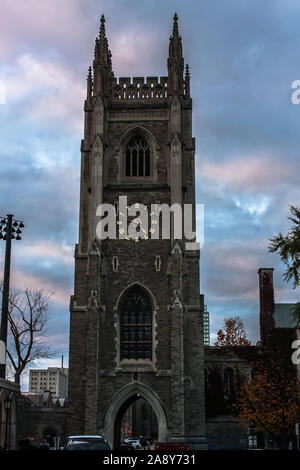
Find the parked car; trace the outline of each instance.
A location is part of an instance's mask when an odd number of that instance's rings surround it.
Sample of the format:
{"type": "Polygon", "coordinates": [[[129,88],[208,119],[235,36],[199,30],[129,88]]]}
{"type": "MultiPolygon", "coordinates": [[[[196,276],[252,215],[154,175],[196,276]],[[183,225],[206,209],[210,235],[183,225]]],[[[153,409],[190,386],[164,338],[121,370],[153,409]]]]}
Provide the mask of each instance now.
{"type": "Polygon", "coordinates": [[[142,447],[142,448],[146,449],[150,449],[151,444],[150,439],[144,438],[145,437],[140,437],[139,440],[142,447]]]}
{"type": "Polygon", "coordinates": [[[63,450],[107,450],[107,451],[111,450],[110,446],[106,440],[102,436],[92,435],[77,435],[75,436],[69,436],[66,444],[63,450]]]}
{"type": "Polygon", "coordinates": [[[140,441],[141,440],[132,438],[128,438],[126,439],[125,440],[126,444],[128,444],[134,448],[135,449],[142,449],[142,446],[140,441]]]}

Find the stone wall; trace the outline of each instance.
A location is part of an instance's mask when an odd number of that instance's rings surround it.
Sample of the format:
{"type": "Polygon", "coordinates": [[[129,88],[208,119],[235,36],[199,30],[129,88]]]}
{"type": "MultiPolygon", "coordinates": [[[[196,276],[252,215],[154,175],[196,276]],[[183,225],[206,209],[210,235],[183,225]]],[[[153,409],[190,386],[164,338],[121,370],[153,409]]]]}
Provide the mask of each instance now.
{"type": "Polygon", "coordinates": [[[67,408],[51,407],[50,408],[42,407],[41,408],[28,406],[23,398],[21,397],[18,410],[17,445],[20,440],[29,436],[34,437],[35,443],[39,445],[43,438],[47,434],[51,434],[52,437],[57,436],[59,437],[61,445],[65,443],[68,435],[67,428],[67,408]]]}
{"type": "Polygon", "coordinates": [[[8,449],[16,449],[17,436],[18,424],[17,426],[18,410],[18,403],[20,395],[20,387],[14,383],[6,380],[0,377],[0,449],[5,448],[5,444],[7,444],[8,449]],[[9,398],[10,402],[10,406],[8,412],[5,408],[5,398],[9,398]]]}
{"type": "Polygon", "coordinates": [[[217,416],[219,417],[208,419],[206,422],[206,434],[208,449],[220,450],[223,449],[248,449],[248,439],[247,430],[241,426],[239,422],[228,416],[217,416]]]}

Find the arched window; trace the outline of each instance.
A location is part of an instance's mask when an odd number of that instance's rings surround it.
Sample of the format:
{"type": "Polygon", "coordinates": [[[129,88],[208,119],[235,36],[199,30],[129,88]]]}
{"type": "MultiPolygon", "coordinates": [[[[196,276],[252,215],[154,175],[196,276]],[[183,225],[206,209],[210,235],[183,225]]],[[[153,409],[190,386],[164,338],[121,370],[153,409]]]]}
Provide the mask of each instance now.
{"type": "Polygon", "coordinates": [[[227,368],[224,373],[224,390],[225,398],[229,400],[232,398],[234,389],[233,376],[233,371],[231,368],[227,368]]]}
{"type": "Polygon", "coordinates": [[[141,286],[133,286],[124,293],[121,299],[119,308],[120,314],[120,359],[148,359],[152,360],[152,303],[149,295],[141,286]]]}
{"type": "Polygon", "coordinates": [[[126,146],[125,157],[125,177],[147,177],[151,176],[151,154],[149,145],[146,139],[139,134],[130,139],[126,146]]]}

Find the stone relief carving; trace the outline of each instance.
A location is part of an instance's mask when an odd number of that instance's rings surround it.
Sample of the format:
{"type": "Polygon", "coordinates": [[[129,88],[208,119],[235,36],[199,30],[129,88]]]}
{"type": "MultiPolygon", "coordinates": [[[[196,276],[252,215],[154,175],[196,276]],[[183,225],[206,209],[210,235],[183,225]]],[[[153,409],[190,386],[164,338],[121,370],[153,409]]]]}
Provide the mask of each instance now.
{"type": "Polygon", "coordinates": [[[177,134],[175,134],[171,147],[172,163],[178,164],[180,163],[181,151],[181,144],[177,134]]]}

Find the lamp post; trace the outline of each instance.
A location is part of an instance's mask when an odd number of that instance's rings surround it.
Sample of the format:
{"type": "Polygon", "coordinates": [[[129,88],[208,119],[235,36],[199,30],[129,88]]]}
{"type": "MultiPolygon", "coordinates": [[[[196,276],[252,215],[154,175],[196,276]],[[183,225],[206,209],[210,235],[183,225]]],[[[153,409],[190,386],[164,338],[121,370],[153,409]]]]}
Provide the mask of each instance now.
{"type": "Polygon", "coordinates": [[[12,239],[21,240],[21,236],[20,235],[22,232],[21,228],[24,228],[23,221],[13,220],[13,214],[9,214],[5,217],[0,217],[0,238],[6,241],[4,272],[3,282],[2,299],[1,324],[0,333],[0,377],[5,379],[6,367],[6,354],[7,332],[9,297],[10,267],[11,257],[11,243],[12,239]]]}
{"type": "Polygon", "coordinates": [[[11,405],[11,398],[7,395],[4,400],[4,406],[6,411],[5,428],[5,446],[4,444],[5,450],[9,450],[8,433],[9,412],[11,405]]]}

